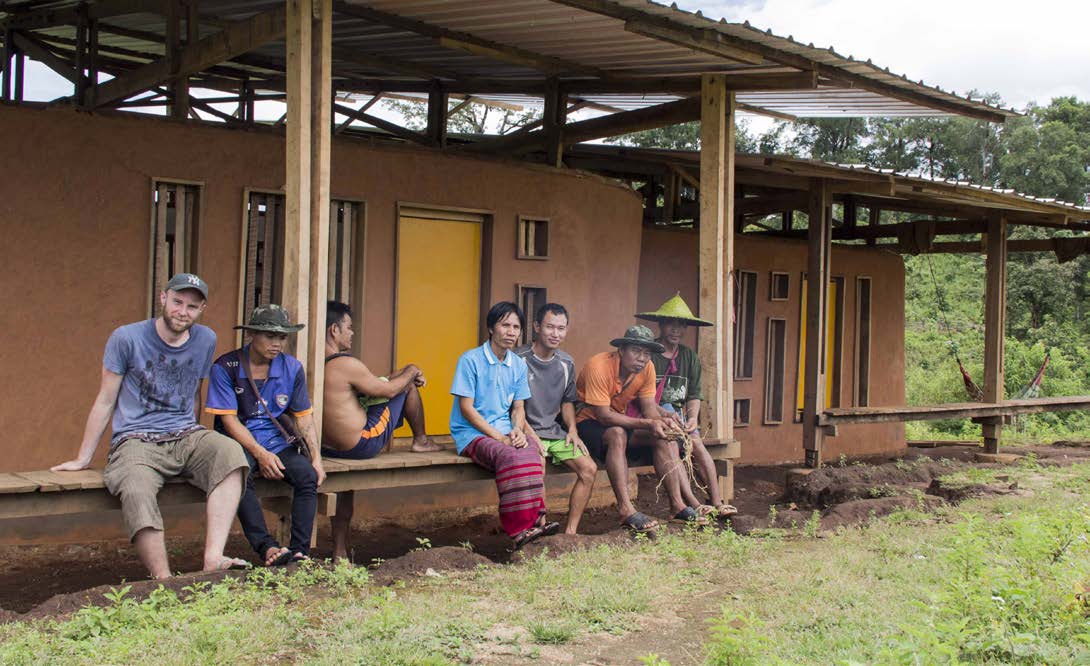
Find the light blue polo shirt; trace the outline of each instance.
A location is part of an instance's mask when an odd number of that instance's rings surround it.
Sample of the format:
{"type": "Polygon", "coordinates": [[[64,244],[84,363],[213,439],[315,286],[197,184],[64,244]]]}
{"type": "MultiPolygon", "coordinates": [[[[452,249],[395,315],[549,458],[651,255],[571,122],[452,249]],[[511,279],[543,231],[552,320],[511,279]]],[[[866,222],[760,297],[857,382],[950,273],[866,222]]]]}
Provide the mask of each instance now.
{"type": "Polygon", "coordinates": [[[512,430],[510,411],[514,400],[528,400],[531,396],[528,381],[528,369],[525,361],[512,351],[508,351],[503,361],[499,361],[491,350],[490,344],[487,340],[483,345],[465,352],[459,359],[455,371],[451,392],[455,398],[450,417],[450,430],[459,454],[473,440],[484,435],[476,429],[462,416],[457,397],[472,397],[474,408],[494,428],[505,435],[512,430]]]}

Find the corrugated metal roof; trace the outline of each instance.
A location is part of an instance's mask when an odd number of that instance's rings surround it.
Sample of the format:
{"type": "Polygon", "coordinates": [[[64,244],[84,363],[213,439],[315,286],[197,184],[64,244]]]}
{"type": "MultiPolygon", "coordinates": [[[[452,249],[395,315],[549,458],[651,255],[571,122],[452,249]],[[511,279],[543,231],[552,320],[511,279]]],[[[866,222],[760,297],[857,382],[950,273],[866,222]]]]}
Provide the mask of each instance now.
{"type": "MultiPolygon", "coordinates": [[[[819,76],[818,88],[768,92],[739,92],[738,102],[798,117],[949,115],[955,113],[1001,118],[1015,113],[910,80],[876,66],[742,24],[722,22],[645,0],[352,0],[334,5],[334,70],[339,90],[411,92],[436,80],[489,82],[509,91],[474,95],[528,106],[540,105],[546,77],[554,74],[562,81],[584,83],[604,78],[614,81],[656,81],[687,88],[686,93],[652,85],[645,93],[587,93],[580,98],[620,109],[634,109],[670,101],[693,91],[700,73],[749,74],[765,72],[816,71],[819,76]],[[756,63],[729,58],[657,34],[663,30],[700,38],[714,35],[726,45],[757,52],[756,63]],[[501,57],[482,49],[468,49],[437,38],[436,31],[541,57],[561,70],[552,72],[527,58],[501,57]]],[[[103,17],[99,43],[105,67],[120,72],[141,54],[160,58],[166,21],[158,14],[143,12],[103,17]]],[[[284,69],[283,44],[269,44],[205,74],[222,78],[218,86],[243,76],[270,75],[264,86],[276,87],[284,69]]],[[[201,0],[202,37],[214,33],[223,22],[239,20],[281,5],[283,0],[201,0]]],[[[0,20],[32,10],[75,8],[77,0],[17,1],[0,1],[0,20]]],[[[74,45],[75,29],[69,24],[36,31],[63,53],[74,45]]]]}

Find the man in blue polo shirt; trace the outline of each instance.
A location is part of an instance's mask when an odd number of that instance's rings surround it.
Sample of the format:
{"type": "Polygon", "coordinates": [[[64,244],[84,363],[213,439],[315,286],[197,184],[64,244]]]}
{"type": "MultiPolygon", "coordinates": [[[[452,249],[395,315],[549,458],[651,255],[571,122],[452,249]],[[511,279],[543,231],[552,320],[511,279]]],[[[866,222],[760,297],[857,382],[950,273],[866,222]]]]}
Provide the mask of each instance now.
{"type": "Polygon", "coordinates": [[[282,352],[288,336],[305,326],[291,323],[287,312],[279,306],[271,304],[254,309],[248,324],[236,326],[251,333],[250,344],[221,356],[213,365],[206,411],[216,416],[216,429],[226,433],[242,445],[251,469],[238,510],[238,517],[248,542],[268,567],[308,558],[310,542],[316,509],[317,488],[325,478],[304,370],[297,359],[282,352]],[[282,547],[267,530],[261,506],[254,489],[254,478],[257,474],[268,479],[283,479],[293,487],[291,537],[289,547],[282,547]]]}
{"type": "Polygon", "coordinates": [[[450,417],[450,429],[458,452],[496,475],[500,523],[518,549],[536,538],[559,532],[559,523],[545,523],[543,449],[526,424],[524,403],[530,396],[527,364],[513,350],[519,339],[526,317],[514,302],[501,302],[492,306],[486,317],[489,339],[483,345],[465,352],[458,361],[451,391],[455,398],[450,417]]]}

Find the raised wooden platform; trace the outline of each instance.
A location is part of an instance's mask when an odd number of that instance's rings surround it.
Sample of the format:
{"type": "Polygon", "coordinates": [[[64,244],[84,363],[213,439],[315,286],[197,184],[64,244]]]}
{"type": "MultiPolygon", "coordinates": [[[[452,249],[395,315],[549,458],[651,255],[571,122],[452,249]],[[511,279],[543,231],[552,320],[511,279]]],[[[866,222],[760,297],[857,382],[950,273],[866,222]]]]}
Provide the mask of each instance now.
{"type": "Polygon", "coordinates": [[[1090,396],[1071,396],[1067,397],[1052,397],[1023,400],[1010,400],[999,403],[986,403],[974,402],[916,406],[838,408],[825,410],[818,417],[818,426],[834,426],[846,424],[892,422],[969,418],[982,418],[1046,412],[1090,410],[1090,396]]]}
{"type": "MultiPolygon", "coordinates": [[[[319,489],[322,494],[353,490],[364,491],[383,488],[453,483],[492,478],[491,474],[476,466],[471,460],[450,449],[432,453],[391,452],[366,460],[323,459],[328,477],[319,489]]],[[[0,473],[0,519],[93,512],[121,509],[119,501],[106,490],[101,470],[85,470],[77,472],[52,472],[47,470],[15,473],[0,473]]],[[[204,503],[204,493],[179,479],[174,479],[161,489],[159,497],[160,506],[204,503]]],[[[707,447],[716,461],[721,477],[730,475],[730,461],[740,455],[740,445],[736,440],[725,443],[708,443],[707,447]]],[[[257,479],[257,492],[260,498],[291,498],[291,487],[283,482],[257,479]]],[[[567,468],[548,465],[547,474],[571,473],[567,468]]]]}

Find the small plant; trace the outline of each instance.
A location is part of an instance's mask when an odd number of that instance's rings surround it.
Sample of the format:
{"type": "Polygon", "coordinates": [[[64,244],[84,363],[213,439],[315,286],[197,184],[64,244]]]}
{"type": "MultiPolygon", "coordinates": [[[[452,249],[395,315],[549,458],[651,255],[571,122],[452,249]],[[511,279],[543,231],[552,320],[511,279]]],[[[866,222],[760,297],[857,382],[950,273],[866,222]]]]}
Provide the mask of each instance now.
{"type": "Polygon", "coordinates": [[[469,541],[462,541],[459,545],[461,548],[469,552],[473,552],[475,549],[474,545],[469,541]]]}
{"type": "Polygon", "coordinates": [[[430,549],[432,546],[430,539],[426,537],[416,537],[415,539],[418,544],[418,547],[413,549],[412,552],[418,552],[430,549]]]}
{"type": "Polygon", "coordinates": [[[651,654],[639,657],[640,662],[645,666],[671,666],[669,661],[659,656],[658,654],[653,653],[651,654]]]}
{"type": "Polygon", "coordinates": [[[722,615],[718,618],[712,620],[712,639],[706,646],[706,663],[710,666],[756,666],[767,662],[763,657],[768,647],[769,639],[760,633],[761,624],[754,616],[730,613],[724,608],[722,615]]]}
{"type": "Polygon", "coordinates": [[[838,461],[837,466],[843,468],[848,466],[848,458],[845,453],[841,453],[838,457],[838,461]]]}
{"type": "Polygon", "coordinates": [[[776,522],[778,515],[777,505],[773,504],[769,506],[768,520],[770,528],[775,527],[776,522]]]}
{"type": "Polygon", "coordinates": [[[575,635],[576,631],[576,626],[571,623],[557,623],[533,622],[528,626],[533,641],[538,644],[553,645],[558,645],[570,642],[575,635]]]}
{"type": "Polygon", "coordinates": [[[817,536],[821,527],[821,514],[818,510],[814,510],[806,522],[804,528],[803,532],[805,536],[813,538],[817,536]]]}

